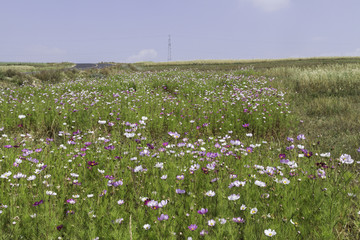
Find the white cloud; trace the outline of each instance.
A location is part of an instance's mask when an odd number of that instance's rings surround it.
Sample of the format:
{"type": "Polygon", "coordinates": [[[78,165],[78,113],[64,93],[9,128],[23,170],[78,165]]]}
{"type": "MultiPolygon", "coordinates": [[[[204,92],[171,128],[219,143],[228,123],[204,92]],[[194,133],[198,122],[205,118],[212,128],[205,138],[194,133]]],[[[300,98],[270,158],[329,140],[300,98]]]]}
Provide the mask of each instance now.
{"type": "MultiPolygon", "coordinates": [[[[290,3],[290,0],[245,0],[245,1],[249,1],[251,1],[254,6],[263,10],[263,11],[270,12],[276,11],[287,7],[290,3]]],[[[244,1],[242,0],[239,1],[244,1]]]]}
{"type": "Polygon", "coordinates": [[[153,60],[157,57],[158,53],[153,49],[144,49],[135,55],[130,56],[127,60],[129,62],[136,62],[149,61],[153,60]]]}

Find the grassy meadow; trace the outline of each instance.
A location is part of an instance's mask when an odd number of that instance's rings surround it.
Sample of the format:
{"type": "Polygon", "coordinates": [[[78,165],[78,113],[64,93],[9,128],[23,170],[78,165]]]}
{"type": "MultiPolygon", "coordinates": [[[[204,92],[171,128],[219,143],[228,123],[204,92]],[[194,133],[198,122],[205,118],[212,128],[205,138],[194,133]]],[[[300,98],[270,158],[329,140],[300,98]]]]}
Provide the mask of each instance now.
{"type": "Polygon", "coordinates": [[[299,59],[235,61],[207,61],[156,63],[118,64],[105,69],[73,70],[48,70],[37,74],[25,74],[15,69],[0,72],[0,239],[270,239],[360,239],[359,167],[360,161],[360,58],[313,58],[299,59]]]}

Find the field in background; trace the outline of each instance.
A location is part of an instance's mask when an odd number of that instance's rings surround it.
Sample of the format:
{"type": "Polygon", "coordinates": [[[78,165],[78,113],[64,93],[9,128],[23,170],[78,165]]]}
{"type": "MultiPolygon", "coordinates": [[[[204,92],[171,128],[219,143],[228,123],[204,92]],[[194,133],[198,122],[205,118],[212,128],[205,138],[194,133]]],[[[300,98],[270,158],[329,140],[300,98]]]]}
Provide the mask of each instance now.
{"type": "Polygon", "coordinates": [[[271,236],[275,239],[360,239],[359,175],[360,135],[360,58],[312,58],[304,59],[222,61],[198,61],[186,62],[118,64],[104,69],[70,70],[52,69],[26,74],[29,64],[0,71],[0,210],[0,238],[9,239],[91,239],[196,239],[267,239],[271,236]]]}

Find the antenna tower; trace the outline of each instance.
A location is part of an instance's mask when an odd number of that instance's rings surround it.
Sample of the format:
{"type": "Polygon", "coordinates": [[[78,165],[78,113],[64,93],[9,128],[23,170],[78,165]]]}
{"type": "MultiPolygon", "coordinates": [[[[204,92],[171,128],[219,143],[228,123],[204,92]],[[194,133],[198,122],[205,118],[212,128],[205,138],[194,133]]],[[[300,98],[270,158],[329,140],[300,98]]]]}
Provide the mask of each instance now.
{"type": "Polygon", "coordinates": [[[168,42],[168,61],[171,61],[171,35],[169,35],[168,42]]]}

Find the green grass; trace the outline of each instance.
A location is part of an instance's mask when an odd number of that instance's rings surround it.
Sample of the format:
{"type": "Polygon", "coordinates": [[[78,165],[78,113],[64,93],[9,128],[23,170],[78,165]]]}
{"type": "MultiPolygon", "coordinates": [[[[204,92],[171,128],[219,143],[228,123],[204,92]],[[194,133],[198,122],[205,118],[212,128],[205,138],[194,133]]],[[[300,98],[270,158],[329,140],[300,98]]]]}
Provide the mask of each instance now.
{"type": "Polygon", "coordinates": [[[359,114],[351,110],[358,107],[359,58],[298,59],[177,63],[158,63],[118,64],[107,69],[70,72],[54,72],[36,85],[24,83],[21,87],[10,85],[0,91],[0,200],[0,228],[4,239],[144,239],[268,239],[264,232],[268,228],[276,231],[275,239],[359,239],[359,187],[358,182],[359,114]],[[339,159],[342,154],[350,154],[355,163],[345,165],[339,159]],[[161,214],[168,214],[168,220],[158,221],[161,214]],[[290,162],[286,164],[279,161],[283,155],[290,162]],[[202,207],[208,210],[204,215],[197,213],[202,207]],[[243,218],[244,223],[236,223],[233,218],[243,218]],[[159,205],[162,200],[163,207],[150,207],[151,203],[159,205]],[[210,220],[217,221],[214,227],[207,225],[210,220]],[[189,228],[191,223],[198,226],[193,232],[189,228]],[[59,80],[50,80],[57,74],[63,77],[59,80]],[[146,206],[145,199],[154,200],[146,206]],[[151,229],[143,229],[147,223],[151,229]]]}

